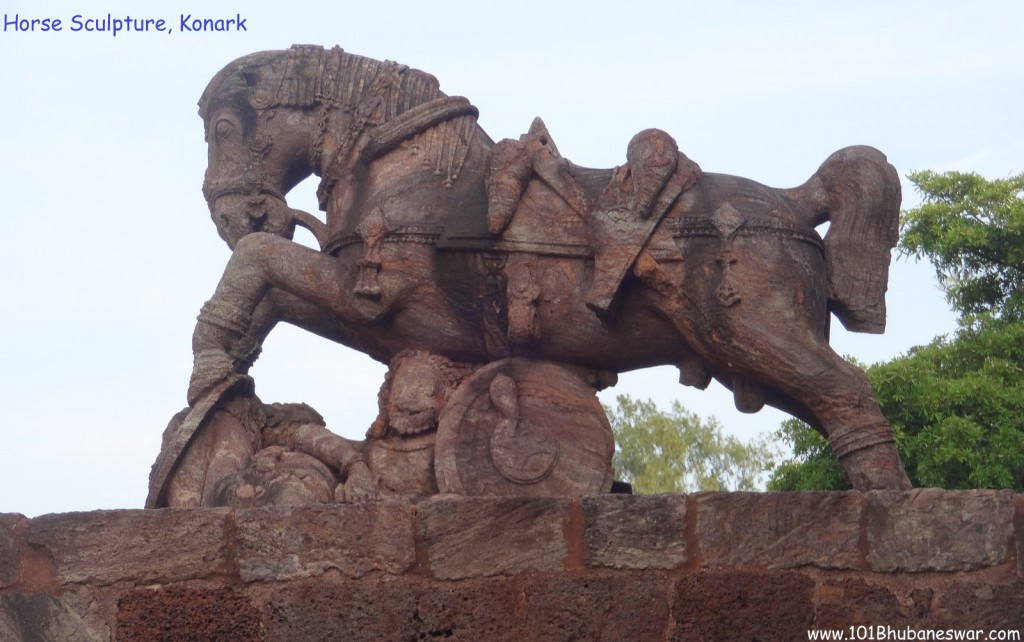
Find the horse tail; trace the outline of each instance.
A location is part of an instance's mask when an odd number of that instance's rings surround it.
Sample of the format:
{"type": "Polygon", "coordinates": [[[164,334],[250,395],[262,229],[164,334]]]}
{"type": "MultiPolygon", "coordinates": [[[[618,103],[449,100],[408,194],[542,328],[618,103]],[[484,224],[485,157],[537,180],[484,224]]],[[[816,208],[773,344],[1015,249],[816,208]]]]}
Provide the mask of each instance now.
{"type": "Polygon", "coordinates": [[[885,328],[886,309],[885,304],[891,250],[898,242],[901,189],[898,173],[880,151],[866,145],[843,148],[831,155],[805,184],[788,192],[797,202],[806,217],[803,222],[813,227],[829,220],[830,226],[824,238],[825,257],[831,292],[829,298],[830,309],[849,331],[881,334],[885,328]]]}

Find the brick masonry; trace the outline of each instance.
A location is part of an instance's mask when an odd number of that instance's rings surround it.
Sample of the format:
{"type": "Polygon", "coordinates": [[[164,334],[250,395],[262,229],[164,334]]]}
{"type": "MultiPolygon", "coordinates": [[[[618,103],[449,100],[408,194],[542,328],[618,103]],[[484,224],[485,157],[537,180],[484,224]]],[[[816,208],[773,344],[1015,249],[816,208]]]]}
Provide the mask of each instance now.
{"type": "Polygon", "coordinates": [[[259,509],[123,510],[27,517],[0,513],[0,640],[479,640],[806,640],[808,629],[886,625],[895,629],[976,629],[1024,631],[1024,496],[1005,491],[948,491],[921,489],[908,492],[836,493],[702,493],[693,495],[599,496],[574,499],[437,497],[416,502],[259,509]]]}

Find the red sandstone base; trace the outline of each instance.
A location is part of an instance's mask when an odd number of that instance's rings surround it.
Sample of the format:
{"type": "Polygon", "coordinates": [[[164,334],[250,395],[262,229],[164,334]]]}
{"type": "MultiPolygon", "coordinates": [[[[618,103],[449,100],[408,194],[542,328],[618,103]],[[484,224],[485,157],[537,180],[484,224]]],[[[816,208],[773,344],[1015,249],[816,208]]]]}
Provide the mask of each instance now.
{"type": "Polygon", "coordinates": [[[859,634],[880,626],[906,639],[905,630],[1004,630],[1024,638],[1024,497],[1010,492],[917,490],[910,492],[600,496],[577,499],[501,499],[441,497],[419,502],[262,509],[124,510],[48,515],[29,520],[17,514],[0,515],[0,640],[512,640],[807,640],[810,629],[837,629],[859,634]]]}

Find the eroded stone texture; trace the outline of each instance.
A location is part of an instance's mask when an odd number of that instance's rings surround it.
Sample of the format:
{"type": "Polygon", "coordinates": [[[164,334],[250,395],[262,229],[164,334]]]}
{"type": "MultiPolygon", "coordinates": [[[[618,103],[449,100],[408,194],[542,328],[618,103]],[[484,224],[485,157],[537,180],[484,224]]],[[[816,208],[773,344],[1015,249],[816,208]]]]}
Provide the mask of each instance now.
{"type": "Polygon", "coordinates": [[[690,642],[757,640],[763,642],[788,642],[805,638],[813,620],[813,581],[802,573],[782,571],[773,572],[708,571],[682,577],[676,584],[671,614],[676,624],[667,639],[690,642]]]}
{"type": "Polygon", "coordinates": [[[865,516],[869,549],[867,560],[872,570],[886,572],[957,571],[999,565],[1007,561],[1014,520],[1014,495],[1009,491],[982,490],[951,492],[935,489],[920,489],[909,492],[873,492],[868,494],[865,516]]]}
{"type": "Polygon", "coordinates": [[[294,640],[322,640],[341,639],[356,642],[384,640],[416,640],[412,616],[416,609],[416,597],[409,582],[404,580],[394,582],[368,577],[359,581],[330,579],[325,577],[317,580],[297,580],[281,585],[270,584],[258,591],[255,598],[261,605],[262,618],[266,624],[266,642],[290,642],[294,640]]]}
{"type": "Polygon", "coordinates": [[[611,462],[614,451],[614,437],[603,408],[592,385],[562,365],[513,357],[485,366],[466,379],[442,413],[438,430],[435,464],[439,489],[443,493],[476,496],[537,496],[560,497],[586,495],[609,492],[612,482],[611,462]]]}
{"type": "Polygon", "coordinates": [[[860,518],[863,510],[863,494],[857,493],[808,492],[803,493],[701,493],[694,496],[696,507],[696,533],[701,565],[705,567],[728,566],[775,568],[791,568],[810,565],[821,568],[852,569],[860,567],[860,554],[858,548],[860,518]]]}
{"type": "Polygon", "coordinates": [[[18,526],[27,522],[26,518],[19,514],[0,514],[0,589],[11,586],[18,581],[19,570],[20,550],[15,531],[18,526]]]}
{"type": "Polygon", "coordinates": [[[461,498],[447,496],[425,501],[417,506],[420,535],[425,546],[430,574],[440,579],[457,579],[476,576],[506,575],[526,571],[561,570],[564,566],[568,550],[565,536],[570,500],[546,498],[461,498]]]}
{"type": "Polygon", "coordinates": [[[940,602],[934,610],[934,615],[937,627],[963,627],[966,622],[973,628],[1006,629],[1020,631],[1024,624],[1024,582],[1019,581],[1011,584],[993,583],[981,581],[956,582],[945,591],[940,602]]]}
{"type": "Polygon", "coordinates": [[[1015,538],[1017,546],[1016,551],[1018,570],[1018,577],[1024,580],[1024,496],[1016,495],[1015,500],[1016,513],[1014,523],[1015,538]]]}
{"type": "Polygon", "coordinates": [[[224,533],[228,512],[225,508],[196,511],[167,509],[159,511],[132,511],[124,510],[48,515],[32,519],[28,532],[27,543],[43,547],[53,558],[56,578],[59,583],[88,583],[99,585],[125,581],[136,582],[170,582],[203,578],[226,570],[229,560],[224,533]]]}
{"type": "Polygon", "coordinates": [[[48,593],[25,594],[16,592],[0,594],[0,640],[15,642],[42,641],[79,642],[93,642],[113,640],[110,624],[113,619],[112,609],[106,607],[107,596],[101,595],[96,590],[74,590],[57,597],[48,593]]]}
{"type": "Polygon", "coordinates": [[[414,564],[413,515],[411,505],[382,502],[368,504],[269,508],[238,510],[235,515],[238,568],[242,581],[261,581],[320,575],[329,569],[336,569],[348,577],[359,577],[372,570],[402,574],[414,564]]]}
{"type": "Polygon", "coordinates": [[[872,584],[858,578],[845,578],[835,580],[827,579],[821,582],[816,591],[816,610],[814,626],[820,629],[842,629],[850,626],[863,625],[870,626],[882,623],[895,627],[912,625],[921,626],[926,623],[935,592],[930,589],[909,590],[902,598],[890,588],[879,584],[872,584]]]}
{"type": "Polygon", "coordinates": [[[652,640],[663,640],[668,614],[668,591],[669,581],[662,573],[617,573],[613,575],[554,575],[541,573],[528,575],[523,587],[524,601],[522,619],[523,627],[530,633],[522,639],[545,640],[585,640],[589,641],[652,640]]]}
{"type": "Polygon", "coordinates": [[[259,612],[242,592],[232,588],[203,588],[170,587],[158,589],[141,589],[129,592],[120,599],[117,617],[116,641],[121,642],[152,642],[158,640],[237,642],[250,642],[263,639],[259,612]]]}
{"type": "Polygon", "coordinates": [[[378,641],[383,640],[432,640],[516,642],[525,639],[521,619],[516,613],[517,603],[513,582],[504,578],[475,579],[457,582],[435,582],[407,577],[400,580],[377,575],[365,577],[358,581],[328,579],[295,581],[281,588],[273,584],[263,586],[253,593],[255,599],[261,601],[268,642],[302,640],[378,641]]]}
{"type": "Polygon", "coordinates": [[[636,568],[676,568],[689,560],[685,536],[686,496],[677,494],[643,496],[609,495],[582,498],[581,502],[585,520],[584,543],[586,550],[586,564],[591,567],[636,568]]]}
{"type": "MultiPolygon", "coordinates": [[[[961,571],[919,572],[934,562],[935,552],[913,546],[904,554],[918,561],[909,572],[810,568],[806,571],[731,565],[701,567],[693,561],[665,569],[653,551],[673,551],[671,532],[661,521],[631,528],[631,519],[666,513],[690,524],[681,535],[690,545],[699,518],[682,497],[585,497],[577,507],[572,500],[439,497],[418,503],[190,511],[107,511],[35,518],[17,526],[13,538],[22,558],[17,584],[0,588],[0,640],[221,639],[290,640],[653,640],[805,640],[807,630],[884,624],[896,632],[905,629],[1015,629],[1024,621],[1024,588],[1010,544],[1004,545],[1005,562],[961,571]],[[268,530],[264,549],[259,538],[262,526],[268,530]],[[380,531],[402,532],[392,541],[380,531]],[[611,563],[597,565],[584,562],[604,558],[611,563]]],[[[987,536],[1012,519],[1003,510],[1004,492],[931,491],[895,496],[874,505],[875,519],[883,519],[887,504],[901,520],[911,508],[933,519],[964,519],[959,531],[948,535],[984,548],[987,536]],[[918,495],[930,496],[930,509],[918,495]]],[[[765,522],[740,516],[734,528],[761,533],[765,522]]],[[[750,517],[770,511],[740,503],[750,517]]],[[[1010,496],[1009,504],[1016,509],[1020,496],[1010,496]]],[[[735,529],[729,536],[752,539],[735,529]]],[[[773,495],[759,496],[771,506],[773,495]]]]}
{"type": "Polygon", "coordinates": [[[528,639],[524,634],[524,618],[520,611],[518,591],[514,581],[498,577],[451,582],[422,583],[417,585],[418,598],[416,611],[412,617],[420,639],[442,638],[448,640],[512,642],[528,639]]]}

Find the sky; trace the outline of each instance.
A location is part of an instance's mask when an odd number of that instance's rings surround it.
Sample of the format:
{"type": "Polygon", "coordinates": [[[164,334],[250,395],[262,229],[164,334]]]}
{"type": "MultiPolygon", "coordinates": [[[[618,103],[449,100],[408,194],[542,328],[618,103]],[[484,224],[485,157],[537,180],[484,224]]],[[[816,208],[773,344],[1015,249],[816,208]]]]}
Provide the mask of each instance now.
{"type": "MultiPolygon", "coordinates": [[[[351,53],[396,61],[435,74],[446,94],[467,96],[480,110],[480,123],[495,140],[518,137],[541,115],[562,154],[581,166],[610,167],[624,163],[626,144],[637,131],[656,126],[674,135],[682,151],[708,171],[744,176],[780,188],[803,183],[830,153],[849,144],[869,144],[883,151],[902,176],[919,169],[973,171],[993,179],[1024,171],[1024,39],[1024,4],[1012,1],[716,2],[461,2],[275,2],[162,3],[0,1],[6,29],[0,32],[0,186],[5,243],[0,258],[0,513],[39,514],[143,506],[152,464],[167,420],[183,406],[191,364],[190,338],[198,309],[212,293],[230,253],[212,224],[200,190],[207,155],[196,102],[210,78],[231,60],[251,52],[302,44],[339,45],[351,53]],[[109,15],[166,20],[173,32],[71,32],[75,22],[109,15]],[[243,18],[245,31],[182,34],[179,20],[190,13],[193,18],[243,18]],[[15,31],[14,19],[61,19],[63,31],[15,31]]],[[[359,439],[373,419],[385,367],[354,351],[282,325],[270,336],[252,373],[263,401],[305,401],[321,412],[334,432],[359,439]]],[[[867,364],[887,360],[956,328],[929,264],[895,259],[890,276],[888,329],[885,335],[853,335],[833,323],[834,349],[867,364]]],[[[617,393],[652,399],[665,409],[674,400],[743,439],[772,433],[786,416],[773,410],[745,416],[734,409],[730,394],[715,383],[707,392],[680,386],[671,367],[623,374],[617,387],[601,394],[609,404],[617,393]]],[[[289,195],[290,205],[316,213],[315,183],[307,180],[289,195]]],[[[920,203],[910,184],[904,180],[904,208],[920,203]]]]}

